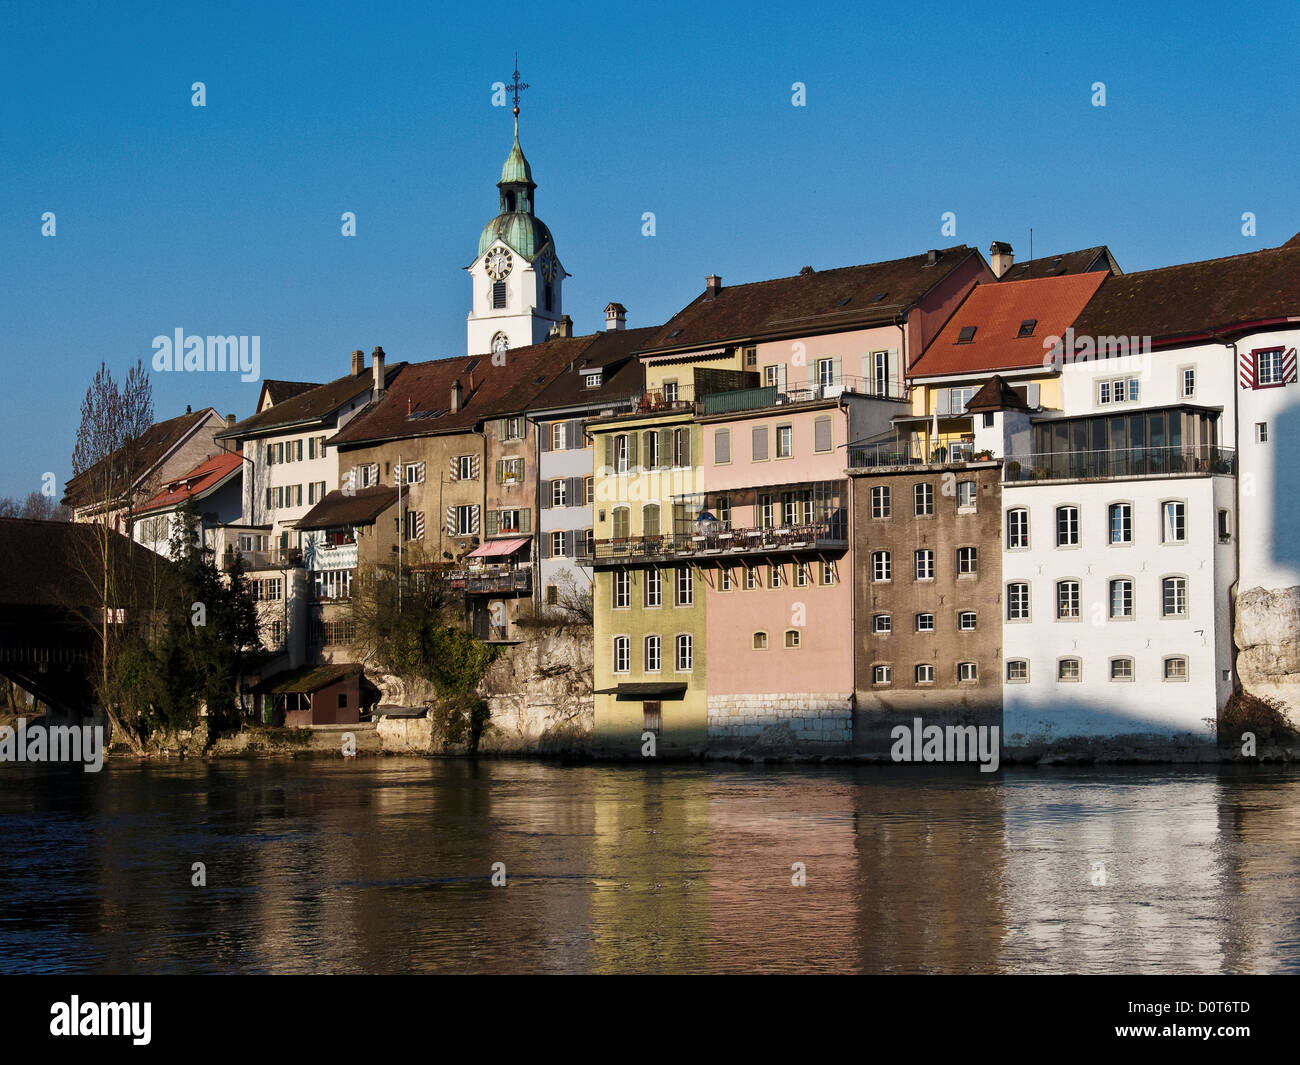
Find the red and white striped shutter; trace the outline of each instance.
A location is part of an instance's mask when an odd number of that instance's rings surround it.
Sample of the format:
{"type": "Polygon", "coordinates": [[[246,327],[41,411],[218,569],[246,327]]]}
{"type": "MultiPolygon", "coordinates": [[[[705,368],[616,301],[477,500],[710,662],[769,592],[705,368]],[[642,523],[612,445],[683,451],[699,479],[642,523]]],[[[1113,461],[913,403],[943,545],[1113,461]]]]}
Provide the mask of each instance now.
{"type": "Polygon", "coordinates": [[[425,479],[425,474],[426,464],[422,460],[418,465],[417,470],[417,480],[419,483],[423,483],[425,479]]]}
{"type": "Polygon", "coordinates": [[[449,479],[455,482],[458,478],[458,474],[459,466],[458,457],[454,456],[450,459],[449,468],[449,479]]]}
{"type": "Polygon", "coordinates": [[[474,504],[471,509],[471,533],[478,535],[480,526],[480,507],[474,504]]]}
{"type": "Polygon", "coordinates": [[[1283,354],[1282,361],[1283,384],[1297,383],[1297,351],[1294,346],[1283,354]]]}
{"type": "Polygon", "coordinates": [[[446,531],[448,535],[455,535],[457,532],[456,519],[456,506],[448,506],[446,509],[446,531]]]}
{"type": "Polygon", "coordinates": [[[472,458],[472,476],[474,479],[478,479],[480,475],[480,456],[474,455],[472,458]]]}
{"type": "Polygon", "coordinates": [[[1255,389],[1255,358],[1253,354],[1248,352],[1244,352],[1239,355],[1239,375],[1241,389],[1255,389]]]}

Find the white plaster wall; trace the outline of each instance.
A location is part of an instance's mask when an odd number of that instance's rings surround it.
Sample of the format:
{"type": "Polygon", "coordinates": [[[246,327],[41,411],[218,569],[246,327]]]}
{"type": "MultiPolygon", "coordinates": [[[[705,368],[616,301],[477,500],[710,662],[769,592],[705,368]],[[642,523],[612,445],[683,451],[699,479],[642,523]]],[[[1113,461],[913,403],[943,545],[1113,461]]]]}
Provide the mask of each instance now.
{"type": "Polygon", "coordinates": [[[1216,547],[1216,509],[1231,492],[1231,478],[1192,477],[1003,487],[1003,659],[1024,658],[1030,662],[1029,683],[1004,683],[1004,720],[1008,743],[1035,742],[1066,737],[1138,734],[1209,736],[1205,719],[1214,719],[1230,688],[1221,671],[1231,668],[1231,629],[1226,589],[1233,579],[1231,550],[1216,547]],[[1188,577],[1188,617],[1182,620],[1161,617],[1161,577],[1176,574],[1188,577]],[[1108,544],[1107,505],[1123,500],[1134,503],[1134,543],[1128,547],[1108,544]],[[1162,544],[1160,502],[1177,498],[1187,502],[1187,543],[1162,544]],[[1055,507],[1068,503],[1080,506],[1081,545],[1077,548],[1055,547],[1055,507]],[[1130,576],[1134,582],[1134,620],[1110,620],[1108,614],[1109,579],[1130,576]],[[1027,506],[1030,513],[1030,549],[1009,551],[1005,545],[1005,510],[1027,506]],[[1056,581],[1068,578],[1080,579],[1082,616],[1078,621],[1056,619],[1056,581]],[[1028,622],[1006,620],[1006,584],[1019,580],[1030,582],[1031,616],[1028,622]],[[1082,681],[1057,682],[1057,659],[1071,654],[1082,658],[1082,681]],[[1177,654],[1189,658],[1187,681],[1164,681],[1163,658],[1177,654]],[[1136,676],[1132,683],[1109,680],[1110,658],[1133,656],[1136,676]]]}

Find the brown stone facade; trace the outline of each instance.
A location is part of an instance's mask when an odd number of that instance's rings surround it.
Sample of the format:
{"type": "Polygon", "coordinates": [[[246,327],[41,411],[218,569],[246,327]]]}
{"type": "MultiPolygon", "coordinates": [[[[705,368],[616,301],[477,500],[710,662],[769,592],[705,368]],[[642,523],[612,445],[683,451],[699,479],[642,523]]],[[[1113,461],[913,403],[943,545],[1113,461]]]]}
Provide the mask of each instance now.
{"type": "Polygon", "coordinates": [[[955,722],[997,724],[1001,709],[1001,470],[998,462],[850,469],[853,507],[855,747],[861,750],[887,749],[889,729],[920,715],[927,723],[955,722]]]}

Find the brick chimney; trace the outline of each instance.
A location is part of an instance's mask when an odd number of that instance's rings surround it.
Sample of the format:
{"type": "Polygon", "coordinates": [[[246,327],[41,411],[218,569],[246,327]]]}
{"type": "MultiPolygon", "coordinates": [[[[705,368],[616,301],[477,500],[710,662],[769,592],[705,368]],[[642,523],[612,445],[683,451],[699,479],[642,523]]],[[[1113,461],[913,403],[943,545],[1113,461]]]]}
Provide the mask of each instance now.
{"type": "Polygon", "coordinates": [[[373,379],[372,400],[377,403],[382,399],[385,391],[385,354],[382,347],[376,346],[372,354],[372,367],[373,379]]]}
{"type": "Polygon", "coordinates": [[[449,408],[451,413],[455,413],[459,411],[461,407],[462,397],[462,387],[458,379],[453,382],[450,391],[450,403],[449,408]]]}
{"type": "Polygon", "coordinates": [[[610,302],[605,309],[607,331],[623,331],[626,327],[626,308],[618,302],[610,302]]]}
{"type": "Polygon", "coordinates": [[[549,337],[562,338],[569,338],[573,336],[573,323],[570,315],[564,314],[551,328],[548,334],[549,337]]]}
{"type": "Polygon", "coordinates": [[[225,419],[227,428],[232,428],[236,423],[236,415],[233,413],[228,413],[225,419]]]}
{"type": "Polygon", "coordinates": [[[1012,246],[1005,242],[994,241],[990,247],[990,266],[995,277],[1000,278],[1010,269],[1014,262],[1014,254],[1012,246]]]}
{"type": "Polygon", "coordinates": [[[706,278],[706,285],[705,298],[710,300],[714,299],[721,290],[722,284],[720,276],[716,275],[708,275],[706,278]]]}
{"type": "Polygon", "coordinates": [[[353,376],[360,376],[364,371],[365,366],[364,361],[364,352],[358,349],[351,352],[351,372],[353,376]]]}

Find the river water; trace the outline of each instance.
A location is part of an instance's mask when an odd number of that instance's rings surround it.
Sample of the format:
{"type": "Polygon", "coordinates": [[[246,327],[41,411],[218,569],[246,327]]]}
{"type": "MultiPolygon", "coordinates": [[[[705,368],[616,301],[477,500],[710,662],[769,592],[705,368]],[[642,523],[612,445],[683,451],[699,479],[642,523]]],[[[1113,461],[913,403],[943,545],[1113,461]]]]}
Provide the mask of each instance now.
{"type": "Polygon", "coordinates": [[[1088,972],[1195,973],[1300,971],[1300,772],[1283,768],[1008,769],[999,773],[898,767],[566,766],[519,761],[339,760],[112,763],[97,775],[69,767],[0,765],[0,972],[1088,972]],[[205,866],[206,886],[194,886],[194,862],[205,866]],[[504,886],[492,885],[494,863],[504,866],[504,886]]]}

